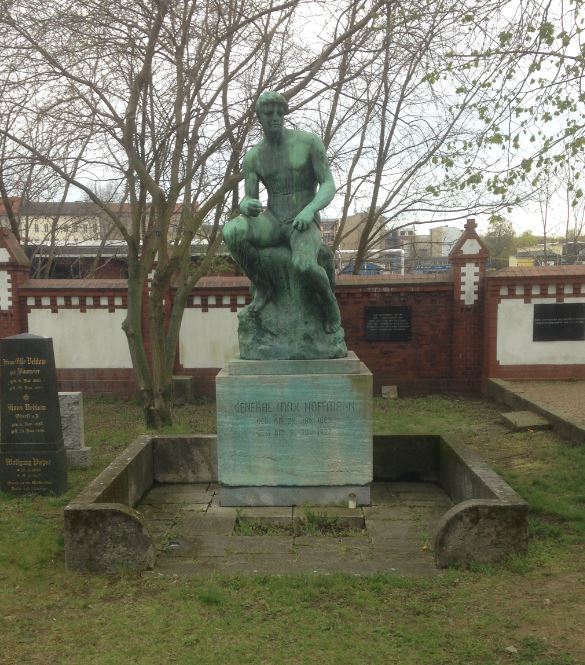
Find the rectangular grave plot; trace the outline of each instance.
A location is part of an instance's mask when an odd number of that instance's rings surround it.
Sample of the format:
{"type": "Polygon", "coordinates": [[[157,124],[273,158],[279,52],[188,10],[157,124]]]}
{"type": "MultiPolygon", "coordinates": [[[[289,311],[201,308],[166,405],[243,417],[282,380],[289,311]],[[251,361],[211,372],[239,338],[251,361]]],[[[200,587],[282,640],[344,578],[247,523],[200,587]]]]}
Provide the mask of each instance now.
{"type": "Polygon", "coordinates": [[[386,306],[382,307],[365,307],[365,333],[366,341],[382,341],[405,342],[410,341],[412,336],[411,325],[412,312],[410,306],[386,306]]]}
{"type": "Polygon", "coordinates": [[[585,341],[585,303],[557,303],[553,304],[534,304],[533,341],[537,342],[560,341],[585,341]]]}

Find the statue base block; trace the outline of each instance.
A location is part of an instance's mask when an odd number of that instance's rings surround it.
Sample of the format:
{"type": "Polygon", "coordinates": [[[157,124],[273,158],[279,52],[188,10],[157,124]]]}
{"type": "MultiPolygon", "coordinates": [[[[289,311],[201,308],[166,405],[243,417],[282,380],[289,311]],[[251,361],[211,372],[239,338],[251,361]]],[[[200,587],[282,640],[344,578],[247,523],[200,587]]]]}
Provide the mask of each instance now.
{"type": "Polygon", "coordinates": [[[218,432],[218,475],[221,488],[221,504],[228,506],[277,505],[346,505],[353,494],[358,505],[369,505],[372,475],[372,374],[351,352],[348,358],[310,361],[252,361],[247,368],[245,361],[235,360],[218,374],[216,381],[218,432]]]}

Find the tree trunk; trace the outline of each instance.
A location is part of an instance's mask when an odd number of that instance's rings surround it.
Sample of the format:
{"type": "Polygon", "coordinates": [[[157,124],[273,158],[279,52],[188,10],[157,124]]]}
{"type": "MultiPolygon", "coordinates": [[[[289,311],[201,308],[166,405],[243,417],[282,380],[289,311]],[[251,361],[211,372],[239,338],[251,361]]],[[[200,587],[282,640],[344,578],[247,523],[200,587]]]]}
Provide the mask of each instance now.
{"type": "Polygon", "coordinates": [[[148,428],[157,429],[171,423],[170,398],[170,381],[168,386],[155,385],[153,378],[153,371],[146,352],[142,328],[142,313],[146,300],[143,287],[144,279],[138,257],[130,249],[128,260],[128,304],[127,315],[122,327],[126,335],[135,374],[138,385],[141,405],[144,413],[145,423],[148,428]]]}
{"type": "Polygon", "coordinates": [[[153,426],[159,429],[164,426],[172,424],[172,377],[174,357],[172,353],[172,360],[168,362],[166,350],[167,344],[171,341],[166,338],[166,320],[164,306],[165,293],[170,297],[164,284],[159,284],[156,273],[151,285],[151,290],[148,300],[151,349],[152,395],[152,403],[149,416],[153,426]]]}

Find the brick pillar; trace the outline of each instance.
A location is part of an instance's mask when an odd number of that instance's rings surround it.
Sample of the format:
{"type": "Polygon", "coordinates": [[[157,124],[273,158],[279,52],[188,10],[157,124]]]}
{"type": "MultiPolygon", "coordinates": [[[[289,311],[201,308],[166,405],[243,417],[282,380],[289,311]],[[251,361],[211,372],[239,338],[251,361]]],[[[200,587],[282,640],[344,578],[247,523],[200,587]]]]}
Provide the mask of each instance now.
{"type": "Polygon", "coordinates": [[[454,389],[462,391],[470,390],[479,392],[481,388],[484,332],[484,307],[485,273],[489,252],[477,233],[475,219],[468,219],[463,233],[449,254],[449,261],[452,267],[453,279],[453,327],[451,357],[451,374],[454,389]]]}
{"type": "Polygon", "coordinates": [[[25,304],[21,300],[19,293],[22,286],[29,278],[30,262],[13,233],[8,228],[0,228],[0,338],[27,332],[28,329],[25,304]]]}

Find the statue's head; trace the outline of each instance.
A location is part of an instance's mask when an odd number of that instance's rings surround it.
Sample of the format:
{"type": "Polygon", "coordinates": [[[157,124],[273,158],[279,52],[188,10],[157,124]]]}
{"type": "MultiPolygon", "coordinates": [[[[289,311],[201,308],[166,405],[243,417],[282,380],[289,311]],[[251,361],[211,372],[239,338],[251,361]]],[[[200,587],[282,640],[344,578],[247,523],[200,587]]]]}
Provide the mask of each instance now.
{"type": "Polygon", "coordinates": [[[288,112],[288,102],[284,96],[279,93],[271,91],[265,91],[258,98],[255,107],[256,113],[258,116],[267,105],[275,105],[281,107],[285,116],[288,112]]]}
{"type": "Polygon", "coordinates": [[[276,92],[268,91],[261,94],[256,103],[255,108],[257,117],[268,139],[275,138],[282,134],[284,123],[284,117],[288,112],[288,102],[284,96],[276,92]]]}

